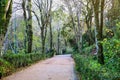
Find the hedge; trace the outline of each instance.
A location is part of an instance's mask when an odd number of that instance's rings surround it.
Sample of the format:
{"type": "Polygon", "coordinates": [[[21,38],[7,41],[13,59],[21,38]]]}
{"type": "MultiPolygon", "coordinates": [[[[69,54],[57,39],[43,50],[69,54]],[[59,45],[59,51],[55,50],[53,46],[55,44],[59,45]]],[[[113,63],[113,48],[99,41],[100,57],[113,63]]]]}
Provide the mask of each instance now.
{"type": "Polygon", "coordinates": [[[9,62],[10,63],[16,68],[24,67],[29,65],[35,62],[46,58],[45,57],[43,54],[37,53],[31,53],[29,54],[7,54],[3,56],[3,59],[9,62]]]}
{"type": "Polygon", "coordinates": [[[2,76],[6,76],[10,74],[14,71],[14,69],[13,65],[12,65],[8,62],[0,58],[0,80],[2,76]]]}
{"type": "Polygon", "coordinates": [[[6,76],[14,72],[16,68],[17,70],[18,68],[27,66],[31,65],[31,64],[44,59],[48,58],[53,56],[52,53],[47,54],[33,53],[31,53],[27,54],[23,53],[16,54],[10,53],[3,55],[1,59],[0,57],[0,79],[2,76],[6,76]]]}
{"type": "Polygon", "coordinates": [[[102,65],[97,62],[97,60],[94,60],[92,56],[81,55],[79,54],[74,54],[73,57],[75,61],[76,65],[76,69],[78,72],[80,76],[81,80],[120,80],[120,73],[118,69],[118,71],[114,71],[109,68],[110,67],[106,65],[102,65]]]}

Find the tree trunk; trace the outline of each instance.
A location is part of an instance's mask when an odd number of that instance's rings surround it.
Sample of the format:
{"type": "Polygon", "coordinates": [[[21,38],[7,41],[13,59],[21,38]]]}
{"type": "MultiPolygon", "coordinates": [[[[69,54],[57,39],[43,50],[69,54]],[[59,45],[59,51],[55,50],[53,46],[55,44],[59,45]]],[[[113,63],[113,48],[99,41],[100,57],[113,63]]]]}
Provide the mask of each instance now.
{"type": "Polygon", "coordinates": [[[53,39],[52,28],[52,12],[51,14],[52,2],[54,1],[50,0],[50,6],[49,10],[49,14],[48,18],[49,16],[49,21],[50,33],[50,50],[52,50],[53,43],[53,39]]]}
{"type": "Polygon", "coordinates": [[[92,16],[91,18],[92,14],[87,14],[86,18],[85,19],[85,20],[87,27],[88,30],[86,31],[88,31],[87,34],[89,38],[89,46],[93,44],[94,40],[93,39],[91,30],[92,24],[91,25],[92,21],[92,16]]]}
{"type": "Polygon", "coordinates": [[[1,4],[5,6],[1,6],[1,5],[0,3],[1,8],[0,13],[0,19],[1,17],[0,22],[0,50],[1,54],[0,55],[4,54],[3,53],[3,52],[2,48],[4,43],[2,42],[4,42],[4,38],[7,31],[8,26],[10,19],[12,11],[12,0],[10,0],[5,4],[6,3],[2,4],[4,3],[1,4]]]}
{"type": "Polygon", "coordinates": [[[47,0],[41,1],[43,0],[38,1],[40,0],[35,0],[34,2],[36,6],[39,10],[39,14],[37,14],[34,10],[33,12],[37,20],[38,24],[38,26],[39,26],[41,31],[41,35],[42,49],[42,53],[45,53],[45,43],[47,32],[47,28],[49,25],[50,29],[50,37],[51,37],[50,41],[51,39],[50,43],[50,47],[52,50],[52,32],[51,21],[50,17],[51,19],[51,12],[52,4],[52,0],[47,0]]]}
{"type": "Polygon", "coordinates": [[[77,34],[78,42],[77,41],[78,48],[78,50],[81,54],[82,50],[82,29],[80,23],[80,21],[79,16],[80,18],[79,13],[77,10],[77,16],[76,14],[77,18],[78,28],[77,34]]]}
{"type": "MultiPolygon", "coordinates": [[[[41,34],[42,46],[42,52],[44,55],[45,51],[45,45],[47,32],[47,27],[43,27],[45,28],[41,28],[41,34]]],[[[45,26],[46,26],[46,25],[45,24],[45,26]]]]}
{"type": "Polygon", "coordinates": [[[45,50],[44,45],[44,32],[42,27],[41,29],[41,34],[42,46],[42,54],[44,54],[44,48],[45,50]]]}
{"type": "Polygon", "coordinates": [[[27,52],[30,53],[32,52],[32,42],[33,38],[32,25],[32,13],[30,12],[32,12],[31,8],[32,10],[32,6],[31,2],[32,4],[31,0],[28,0],[28,6],[27,4],[28,12],[28,21],[27,19],[28,23],[26,27],[27,31],[27,41],[28,39],[27,48],[28,46],[27,52]]]}
{"type": "MultiPolygon", "coordinates": [[[[97,32],[97,40],[100,41],[102,41],[102,36],[103,32],[102,34],[103,24],[103,19],[104,5],[104,0],[94,0],[96,1],[92,0],[92,3],[94,7],[95,21],[96,28],[97,32]],[[100,16],[99,13],[99,8],[101,10],[100,12],[100,16]]],[[[101,43],[99,42],[98,45],[98,61],[100,64],[104,64],[104,58],[103,51],[103,47],[101,43]]]]}
{"type": "MultiPolygon", "coordinates": [[[[98,32],[99,36],[98,40],[101,41],[103,40],[103,35],[102,37],[103,31],[103,20],[104,6],[104,2],[106,1],[102,0],[101,1],[101,7],[100,20],[100,24],[98,32]]],[[[104,59],[103,48],[102,43],[99,43],[98,46],[99,46],[98,55],[98,62],[102,64],[104,64],[104,59]]]]}
{"type": "Polygon", "coordinates": [[[50,50],[52,50],[53,42],[53,38],[52,31],[51,20],[50,18],[50,50]]]}
{"type": "MultiPolygon", "coordinates": [[[[25,23],[26,28],[27,28],[27,18],[26,7],[26,0],[23,0],[22,3],[23,14],[25,23]]],[[[25,28],[25,32],[24,45],[24,50],[26,54],[27,52],[27,44],[26,46],[27,42],[27,29],[26,30],[25,28]]]]}
{"type": "Polygon", "coordinates": [[[58,45],[57,50],[57,54],[60,54],[60,30],[58,28],[58,39],[57,43],[58,45]]]}

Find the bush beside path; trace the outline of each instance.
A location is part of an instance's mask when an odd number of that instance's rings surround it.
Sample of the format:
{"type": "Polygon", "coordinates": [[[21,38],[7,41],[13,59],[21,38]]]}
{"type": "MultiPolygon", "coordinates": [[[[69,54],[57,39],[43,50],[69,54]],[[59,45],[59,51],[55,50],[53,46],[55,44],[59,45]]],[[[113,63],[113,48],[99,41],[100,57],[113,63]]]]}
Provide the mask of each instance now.
{"type": "Polygon", "coordinates": [[[17,72],[13,74],[10,76],[4,78],[3,80],[75,80],[74,65],[74,61],[71,57],[71,55],[60,55],[56,56],[52,58],[48,59],[44,61],[41,61],[37,63],[36,64],[31,66],[26,69],[22,70],[19,72],[17,72]]]}

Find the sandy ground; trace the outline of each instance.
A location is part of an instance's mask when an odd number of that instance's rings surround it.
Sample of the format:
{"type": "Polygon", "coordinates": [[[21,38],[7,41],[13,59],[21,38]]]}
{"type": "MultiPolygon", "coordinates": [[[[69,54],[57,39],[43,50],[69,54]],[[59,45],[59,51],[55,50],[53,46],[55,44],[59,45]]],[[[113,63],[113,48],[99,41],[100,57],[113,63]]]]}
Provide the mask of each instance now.
{"type": "Polygon", "coordinates": [[[17,72],[13,74],[12,75],[7,77],[1,80],[77,80],[75,79],[74,68],[74,62],[72,58],[71,59],[70,55],[58,55],[60,56],[55,56],[55,57],[48,59],[47,60],[38,62],[38,63],[31,66],[26,69],[22,70],[19,72],[17,72]]]}

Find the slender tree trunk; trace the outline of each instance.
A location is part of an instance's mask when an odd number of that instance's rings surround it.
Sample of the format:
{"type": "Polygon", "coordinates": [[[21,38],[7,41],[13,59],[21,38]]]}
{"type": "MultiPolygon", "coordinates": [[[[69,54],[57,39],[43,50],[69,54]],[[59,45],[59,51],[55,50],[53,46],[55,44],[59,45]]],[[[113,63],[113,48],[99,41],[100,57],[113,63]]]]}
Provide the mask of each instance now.
{"type": "Polygon", "coordinates": [[[78,31],[77,36],[78,40],[77,44],[78,46],[78,50],[81,54],[82,50],[82,29],[80,23],[80,21],[79,16],[80,18],[79,13],[77,10],[77,21],[78,25],[78,29],[77,33],[78,31]]]}
{"type": "Polygon", "coordinates": [[[86,11],[87,15],[85,16],[85,20],[87,27],[88,31],[87,34],[89,38],[89,46],[93,44],[94,40],[93,39],[91,30],[92,24],[92,19],[93,11],[92,6],[89,0],[87,3],[87,13],[86,11]]]}
{"type": "Polygon", "coordinates": [[[32,13],[30,12],[32,12],[31,8],[32,10],[32,6],[31,2],[32,4],[31,0],[28,0],[28,6],[27,4],[28,12],[28,21],[27,19],[28,22],[26,30],[27,28],[27,38],[28,42],[27,45],[28,49],[27,52],[30,53],[32,52],[32,42],[33,38],[32,25],[32,13]]]}
{"type": "Polygon", "coordinates": [[[50,0],[50,5],[49,14],[48,18],[49,16],[49,20],[50,32],[50,50],[52,50],[53,43],[53,39],[52,28],[52,15],[51,11],[52,5],[53,0],[50,0]]]}
{"type": "Polygon", "coordinates": [[[50,50],[52,50],[53,42],[53,38],[52,31],[51,20],[50,18],[50,50]]]}
{"type": "Polygon", "coordinates": [[[93,44],[94,40],[93,39],[91,30],[92,24],[91,25],[92,19],[93,18],[89,16],[91,16],[92,16],[92,13],[91,15],[86,16],[86,23],[88,31],[87,36],[88,34],[89,40],[89,46],[93,44]],[[89,18],[91,19],[88,19],[88,16],[90,17],[89,18]]]}
{"type": "MultiPolygon", "coordinates": [[[[23,14],[25,23],[26,28],[28,28],[27,27],[27,19],[26,6],[26,0],[23,0],[22,3],[23,14]]],[[[24,48],[26,54],[27,52],[27,44],[26,46],[27,42],[27,29],[26,30],[25,28],[25,33],[24,44],[24,48]]]]}
{"type": "Polygon", "coordinates": [[[45,52],[45,41],[46,40],[42,39],[42,54],[46,53],[45,52]]]}
{"type": "Polygon", "coordinates": [[[64,41],[65,47],[67,47],[67,40],[65,38],[64,41]]]}
{"type": "Polygon", "coordinates": [[[41,29],[41,34],[42,46],[42,54],[44,54],[44,48],[45,50],[44,43],[44,32],[42,27],[41,29]]]}
{"type": "Polygon", "coordinates": [[[58,37],[57,43],[58,45],[57,50],[57,54],[60,54],[60,30],[59,29],[57,30],[58,32],[57,38],[58,37]]]}
{"type": "Polygon", "coordinates": [[[74,4],[76,8],[76,12],[77,22],[77,27],[75,27],[77,32],[76,36],[77,40],[77,42],[76,42],[78,46],[78,50],[81,54],[82,50],[82,27],[80,23],[80,18],[81,10],[78,9],[82,7],[81,4],[78,4],[77,1],[73,0],[74,4]]]}
{"type": "MultiPolygon", "coordinates": [[[[103,39],[103,35],[102,37],[103,31],[103,20],[104,6],[104,0],[101,0],[101,7],[100,20],[100,24],[98,34],[99,34],[99,38],[98,38],[101,42],[103,39]]],[[[99,43],[98,46],[99,46],[98,57],[98,62],[102,64],[104,64],[104,60],[103,49],[102,43],[99,43]]]]}
{"type": "Polygon", "coordinates": [[[72,14],[70,14],[71,22],[72,22],[72,26],[75,36],[75,43],[76,45],[74,46],[77,46],[77,51],[78,49],[79,44],[78,46],[79,39],[78,41],[78,37],[77,33],[78,35],[76,28],[75,29],[75,24],[74,19],[72,14]]]}
{"type": "Polygon", "coordinates": [[[44,27],[48,24],[44,24],[46,25],[43,27],[41,27],[41,34],[42,46],[42,52],[44,55],[45,51],[45,44],[47,32],[47,27],[44,27]]]}

